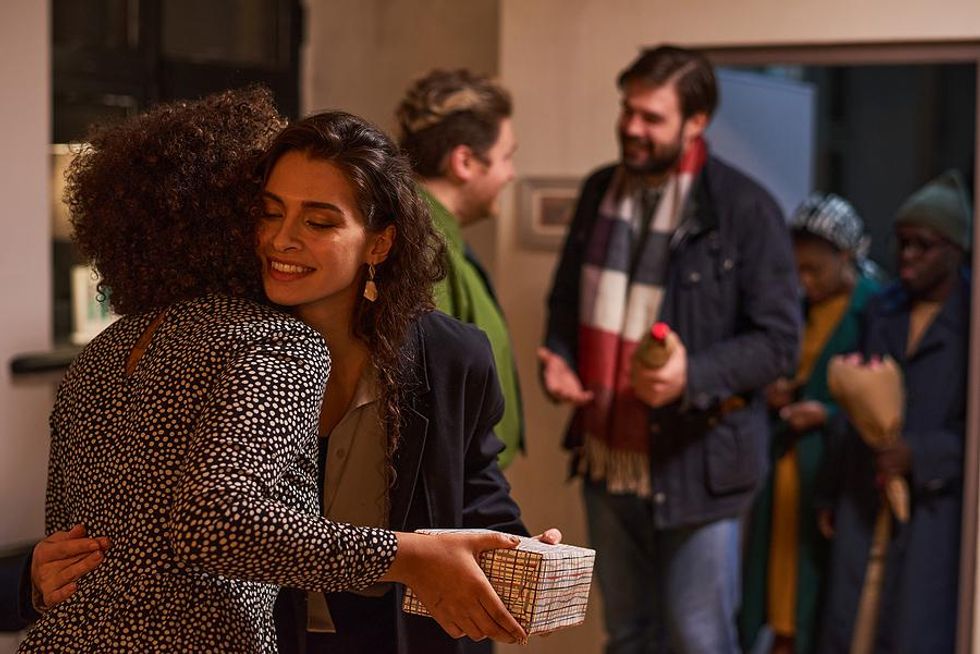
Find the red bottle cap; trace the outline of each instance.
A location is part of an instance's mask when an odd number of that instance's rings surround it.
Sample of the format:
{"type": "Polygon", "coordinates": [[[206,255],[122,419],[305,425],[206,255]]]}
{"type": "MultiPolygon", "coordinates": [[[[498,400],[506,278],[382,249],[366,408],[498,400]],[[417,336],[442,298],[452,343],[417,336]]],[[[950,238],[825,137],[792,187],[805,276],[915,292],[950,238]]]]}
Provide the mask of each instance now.
{"type": "Polygon", "coordinates": [[[657,341],[665,341],[671,330],[667,323],[663,322],[656,322],[651,328],[650,334],[653,339],[657,341]]]}

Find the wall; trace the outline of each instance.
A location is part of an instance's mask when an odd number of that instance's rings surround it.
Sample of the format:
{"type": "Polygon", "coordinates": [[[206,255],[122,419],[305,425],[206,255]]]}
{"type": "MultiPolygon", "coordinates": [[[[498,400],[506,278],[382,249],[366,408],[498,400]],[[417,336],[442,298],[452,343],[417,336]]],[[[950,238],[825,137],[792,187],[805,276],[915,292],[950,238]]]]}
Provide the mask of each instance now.
{"type": "Polygon", "coordinates": [[[310,0],[307,4],[307,36],[302,103],[306,111],[338,107],[360,115],[388,129],[394,126],[393,112],[410,81],[434,67],[464,67],[490,74],[497,72],[498,54],[498,0],[420,0],[333,0],[329,2],[310,0]]]}
{"type": "MultiPolygon", "coordinates": [[[[980,39],[980,4],[973,0],[945,0],[940,13],[935,4],[920,0],[904,3],[900,12],[886,0],[785,3],[772,0],[666,2],[662,0],[503,0],[460,3],[442,0],[374,0],[367,2],[347,0],[332,3],[310,2],[305,108],[342,107],[390,127],[390,113],[409,80],[433,66],[466,66],[489,73],[496,70],[514,95],[519,146],[517,157],[519,175],[563,175],[579,177],[616,154],[612,128],[618,101],[613,78],[641,46],[667,40],[692,46],[980,39]]],[[[565,457],[559,445],[567,412],[548,403],[538,389],[534,353],[543,329],[545,297],[555,263],[555,253],[522,249],[517,243],[513,191],[504,193],[502,217],[467,234],[495,276],[512,332],[525,395],[529,455],[514,464],[507,472],[532,530],[558,524],[569,542],[586,542],[577,486],[565,483],[565,457]]],[[[557,654],[600,651],[599,603],[594,604],[586,626],[534,640],[526,650],[504,647],[499,650],[557,654]]]]}
{"type": "MultiPolygon", "coordinates": [[[[975,0],[944,0],[942,7],[926,1],[902,2],[900,12],[889,0],[785,2],[769,0],[667,2],[663,0],[534,0],[501,0],[500,43],[500,76],[513,93],[516,107],[515,124],[520,145],[516,160],[520,175],[566,175],[580,178],[601,163],[616,158],[613,124],[619,104],[614,78],[641,46],[667,41],[701,46],[980,39],[980,3],[975,0]]],[[[558,445],[567,414],[546,402],[537,384],[534,351],[540,340],[545,318],[544,304],[557,254],[523,249],[518,244],[512,192],[497,226],[495,277],[512,332],[524,391],[530,453],[507,472],[532,527],[560,524],[569,542],[585,542],[577,488],[563,484],[565,460],[558,445]]],[[[529,650],[541,654],[570,654],[600,651],[599,604],[595,603],[586,627],[556,634],[548,639],[533,639],[529,650]]]]}
{"type": "MultiPolygon", "coordinates": [[[[326,109],[342,109],[365,117],[395,135],[394,110],[411,81],[436,67],[465,68],[493,76],[498,70],[499,0],[354,0],[306,0],[307,39],[303,49],[301,104],[304,113],[326,109]]],[[[482,260],[491,266],[495,257],[495,235],[492,223],[485,222],[469,227],[471,241],[482,260]]]]}
{"type": "MultiPolygon", "coordinates": [[[[0,43],[4,49],[0,61],[0,88],[4,88],[4,100],[0,105],[0,171],[0,197],[4,198],[0,221],[3,237],[0,241],[0,279],[3,285],[4,318],[0,336],[0,547],[36,539],[43,534],[43,493],[46,479],[47,417],[52,398],[51,384],[14,382],[9,371],[9,361],[15,354],[50,347],[51,301],[48,171],[49,115],[49,58],[48,3],[31,0],[6,0],[0,7],[0,43]]],[[[0,652],[14,651],[14,638],[0,635],[0,652]]]]}
{"type": "MultiPolygon", "coordinates": [[[[903,3],[900,12],[887,0],[790,3],[771,0],[665,2],[661,0],[470,0],[461,3],[450,0],[311,0],[308,9],[308,64],[304,77],[304,109],[340,107],[360,113],[388,127],[395,103],[410,80],[435,65],[458,66],[499,73],[516,97],[520,174],[579,175],[615,156],[612,126],[618,102],[612,78],[640,46],[664,40],[705,45],[980,38],[980,4],[974,0],[944,0],[941,7],[925,1],[903,3]]],[[[6,91],[0,109],[0,131],[4,144],[0,190],[4,199],[4,239],[0,240],[0,278],[4,283],[6,311],[0,345],[0,544],[33,538],[40,533],[49,385],[14,383],[7,372],[12,354],[49,347],[50,325],[46,150],[49,114],[48,9],[46,1],[7,0],[0,5],[0,40],[7,56],[0,58],[0,84],[6,91]]],[[[508,193],[503,217],[472,237],[494,270],[514,335],[527,400],[529,454],[508,472],[532,529],[559,524],[570,542],[585,542],[577,491],[563,483],[564,459],[558,445],[565,412],[546,403],[536,385],[534,352],[543,325],[543,302],[554,264],[554,254],[519,250],[515,236],[512,195],[508,193]]],[[[501,651],[574,654],[600,650],[596,611],[586,627],[534,640],[528,649],[505,648],[501,651]]],[[[0,653],[10,648],[9,640],[0,639],[0,653]]]]}

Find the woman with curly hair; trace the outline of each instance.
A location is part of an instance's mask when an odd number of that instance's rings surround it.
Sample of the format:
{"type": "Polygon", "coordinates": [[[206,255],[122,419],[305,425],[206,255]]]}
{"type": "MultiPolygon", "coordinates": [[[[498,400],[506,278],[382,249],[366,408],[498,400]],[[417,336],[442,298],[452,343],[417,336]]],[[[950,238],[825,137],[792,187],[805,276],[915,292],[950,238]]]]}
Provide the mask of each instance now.
{"type": "Polygon", "coordinates": [[[256,157],[283,125],[267,91],[226,92],[198,102],[162,106],[117,126],[96,131],[70,168],[68,195],[78,245],[102,276],[112,307],[123,316],[87,346],[69,369],[59,389],[52,417],[46,522],[48,532],[66,532],[81,522],[91,534],[112,539],[100,565],[82,578],[67,599],[45,611],[26,637],[20,651],[275,652],[272,612],[278,584],[332,592],[394,580],[412,585],[444,623],[462,624],[476,633],[512,642],[526,636],[500,602],[476,563],[475,554],[484,549],[513,545],[507,537],[432,537],[336,523],[320,517],[316,500],[316,436],[323,391],[331,365],[322,337],[307,325],[255,300],[262,295],[251,210],[258,187],[251,174],[256,157]]]}
{"type": "MultiPolygon", "coordinates": [[[[444,276],[444,247],[418,191],[409,165],[392,141],[372,124],[344,112],[316,114],[286,128],[275,140],[259,167],[264,179],[257,243],[264,287],[270,301],[282,306],[323,335],[332,354],[333,370],[319,418],[324,515],[338,521],[398,529],[441,527],[485,528],[527,534],[496,461],[503,446],[493,433],[504,406],[488,340],[481,331],[433,310],[432,285],[444,276]]],[[[401,591],[381,584],[359,593],[281,593],[276,622],[281,652],[415,652],[428,654],[459,651],[464,644],[448,636],[479,639],[479,630],[464,622],[441,622],[449,636],[430,619],[400,613],[401,591]]],[[[540,537],[550,543],[561,539],[557,530],[540,537]]]]}

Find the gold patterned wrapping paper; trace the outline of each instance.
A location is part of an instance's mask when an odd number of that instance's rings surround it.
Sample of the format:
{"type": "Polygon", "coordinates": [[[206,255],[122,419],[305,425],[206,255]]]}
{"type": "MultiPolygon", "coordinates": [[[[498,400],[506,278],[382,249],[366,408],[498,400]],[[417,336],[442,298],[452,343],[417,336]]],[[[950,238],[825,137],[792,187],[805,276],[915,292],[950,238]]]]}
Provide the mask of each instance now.
{"type": "MultiPolygon", "coordinates": [[[[520,544],[512,549],[500,549],[484,552],[480,558],[480,565],[505,606],[529,635],[545,633],[580,624],[584,621],[587,608],[595,558],[594,550],[568,545],[547,545],[528,538],[521,538],[520,544]]],[[[406,612],[421,615],[430,615],[411,588],[406,587],[402,609],[406,612]]],[[[455,530],[445,529],[424,529],[417,533],[488,533],[488,530],[472,529],[455,530]]]]}

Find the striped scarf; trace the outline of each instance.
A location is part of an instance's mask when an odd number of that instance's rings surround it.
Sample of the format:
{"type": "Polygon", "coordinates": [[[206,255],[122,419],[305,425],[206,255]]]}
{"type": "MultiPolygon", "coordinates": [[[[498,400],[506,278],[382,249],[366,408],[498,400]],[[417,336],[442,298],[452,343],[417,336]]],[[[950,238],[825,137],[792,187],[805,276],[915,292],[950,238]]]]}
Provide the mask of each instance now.
{"type": "Polygon", "coordinates": [[[670,239],[680,219],[693,182],[706,161],[707,149],[703,140],[697,138],[684,152],[677,168],[667,179],[650,220],[646,237],[635,232],[633,217],[639,215],[643,194],[643,185],[620,165],[599,205],[599,213],[588,244],[582,274],[579,331],[579,373],[584,388],[594,393],[594,401],[583,408],[578,416],[585,436],[579,471],[596,481],[605,479],[609,493],[630,493],[645,497],[650,495],[648,407],[633,394],[630,378],[630,363],[639,341],[659,316],[665,287],[670,239]]]}

